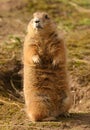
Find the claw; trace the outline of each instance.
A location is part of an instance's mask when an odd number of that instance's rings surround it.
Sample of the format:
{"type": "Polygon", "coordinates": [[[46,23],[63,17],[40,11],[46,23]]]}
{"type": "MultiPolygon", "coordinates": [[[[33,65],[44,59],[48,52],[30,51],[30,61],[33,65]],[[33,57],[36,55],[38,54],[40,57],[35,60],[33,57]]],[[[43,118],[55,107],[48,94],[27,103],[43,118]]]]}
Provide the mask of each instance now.
{"type": "Polygon", "coordinates": [[[71,116],[70,113],[67,112],[60,115],[61,116],[67,118],[71,116]]]}
{"type": "Polygon", "coordinates": [[[53,60],[52,64],[54,69],[56,69],[58,66],[59,61],[57,60],[53,60]]]}

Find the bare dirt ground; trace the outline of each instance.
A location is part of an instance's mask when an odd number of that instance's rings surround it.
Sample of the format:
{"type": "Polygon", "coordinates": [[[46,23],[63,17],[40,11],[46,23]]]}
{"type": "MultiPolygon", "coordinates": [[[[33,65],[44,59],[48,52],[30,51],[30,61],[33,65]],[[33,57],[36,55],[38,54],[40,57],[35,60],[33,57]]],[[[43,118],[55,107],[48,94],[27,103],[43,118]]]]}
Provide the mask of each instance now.
{"type": "MultiPolygon", "coordinates": [[[[25,112],[24,100],[23,95],[23,83],[22,72],[23,74],[22,51],[24,38],[26,31],[26,27],[33,11],[31,12],[27,10],[27,2],[26,2],[22,0],[0,0],[0,130],[90,130],[90,23],[88,22],[88,18],[90,18],[90,14],[85,12],[85,14],[81,14],[77,15],[79,13],[71,7],[73,6],[68,7],[72,10],[67,11],[69,9],[66,7],[70,6],[66,3],[63,3],[60,0],[60,5],[62,4],[61,9],[63,13],[55,8],[57,7],[58,9],[58,2],[59,0],[55,3],[51,1],[51,2],[53,6],[48,10],[52,10],[51,15],[53,11],[58,18],[60,14],[61,19],[56,19],[57,23],[58,21],[58,26],[61,26],[61,23],[59,23],[59,20],[62,20],[63,26],[65,30],[65,36],[68,52],[68,66],[70,81],[71,92],[72,92],[74,100],[73,101],[73,105],[70,111],[70,117],[59,117],[56,122],[45,122],[31,123],[28,118],[25,112]],[[70,19],[73,21],[68,21],[66,17],[70,15],[68,12],[74,10],[70,19]],[[63,22],[66,20],[66,23],[63,22]],[[75,18],[76,16],[76,20],[75,22],[75,18]],[[81,22],[81,18],[83,18],[82,20],[81,22]],[[72,24],[73,26],[70,25],[72,24]]],[[[35,8],[35,12],[38,6],[36,1],[32,2],[31,0],[30,7],[33,5],[31,9],[31,11],[35,4],[35,8]]],[[[44,5],[44,10],[47,10],[46,6],[44,5]]],[[[40,10],[41,8],[43,6],[40,6],[40,10]]],[[[41,0],[40,3],[42,4],[41,0]]]]}

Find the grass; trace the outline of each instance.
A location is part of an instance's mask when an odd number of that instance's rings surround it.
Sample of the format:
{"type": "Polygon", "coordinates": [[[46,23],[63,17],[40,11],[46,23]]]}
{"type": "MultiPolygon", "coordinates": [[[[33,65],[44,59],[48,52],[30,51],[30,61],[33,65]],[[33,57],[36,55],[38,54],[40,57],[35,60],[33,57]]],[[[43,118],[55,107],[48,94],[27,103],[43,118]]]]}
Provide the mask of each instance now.
{"type": "Polygon", "coordinates": [[[71,1],[76,3],[81,6],[85,8],[90,9],[90,1],[88,0],[82,1],[84,0],[71,0],[71,1]]]}
{"type": "Polygon", "coordinates": [[[0,61],[0,65],[3,65],[7,62],[14,59],[18,59],[20,57],[21,53],[22,50],[21,50],[23,43],[22,45],[23,41],[17,36],[13,35],[9,35],[7,40],[2,43],[1,45],[1,49],[2,53],[0,55],[1,60],[0,61]]]}
{"type": "Polygon", "coordinates": [[[7,49],[13,49],[17,48],[20,49],[22,44],[22,43],[21,39],[17,36],[11,35],[8,36],[8,41],[6,41],[3,43],[7,45],[4,46],[7,46],[7,49]]]}

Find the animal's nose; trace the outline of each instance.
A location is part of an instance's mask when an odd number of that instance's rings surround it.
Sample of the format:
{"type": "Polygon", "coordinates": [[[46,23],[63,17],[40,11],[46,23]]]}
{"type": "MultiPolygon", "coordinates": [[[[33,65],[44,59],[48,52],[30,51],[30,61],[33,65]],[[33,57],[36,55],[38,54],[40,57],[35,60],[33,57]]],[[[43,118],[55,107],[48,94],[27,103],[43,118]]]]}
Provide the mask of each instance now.
{"type": "Polygon", "coordinates": [[[39,20],[35,20],[35,23],[39,23],[41,21],[39,20]]]}

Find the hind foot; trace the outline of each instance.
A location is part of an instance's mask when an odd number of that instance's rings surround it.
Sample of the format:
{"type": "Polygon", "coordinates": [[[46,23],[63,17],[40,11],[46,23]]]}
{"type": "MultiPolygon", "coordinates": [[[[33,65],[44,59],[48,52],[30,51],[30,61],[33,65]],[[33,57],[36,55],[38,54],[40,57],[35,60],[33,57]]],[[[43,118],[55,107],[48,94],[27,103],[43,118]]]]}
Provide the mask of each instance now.
{"type": "Polygon", "coordinates": [[[45,118],[42,120],[43,122],[46,121],[56,121],[57,120],[56,117],[49,117],[45,118]]]}
{"type": "Polygon", "coordinates": [[[66,112],[60,115],[58,115],[62,117],[69,118],[71,116],[69,112],[66,112]]]}

